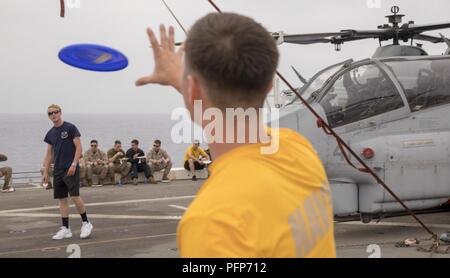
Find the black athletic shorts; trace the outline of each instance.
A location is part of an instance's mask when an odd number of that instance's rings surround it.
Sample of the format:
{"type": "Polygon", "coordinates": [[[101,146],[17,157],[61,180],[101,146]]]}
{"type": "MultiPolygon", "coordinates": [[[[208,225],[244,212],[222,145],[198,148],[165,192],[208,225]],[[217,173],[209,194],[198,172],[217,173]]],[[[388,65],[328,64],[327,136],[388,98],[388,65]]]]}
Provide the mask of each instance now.
{"type": "MultiPolygon", "coordinates": [[[[200,164],[199,162],[195,161],[194,162],[194,166],[195,170],[201,170],[205,168],[205,164],[200,164]]],[[[190,171],[189,165],[189,161],[187,159],[184,164],[184,168],[189,171],[190,171]]]]}
{"type": "Polygon", "coordinates": [[[62,199],[66,198],[70,195],[71,197],[75,197],[80,196],[79,190],[80,186],[80,174],[79,167],[77,167],[74,176],[67,176],[68,169],[58,170],[54,172],[53,185],[54,199],[62,199]]]}

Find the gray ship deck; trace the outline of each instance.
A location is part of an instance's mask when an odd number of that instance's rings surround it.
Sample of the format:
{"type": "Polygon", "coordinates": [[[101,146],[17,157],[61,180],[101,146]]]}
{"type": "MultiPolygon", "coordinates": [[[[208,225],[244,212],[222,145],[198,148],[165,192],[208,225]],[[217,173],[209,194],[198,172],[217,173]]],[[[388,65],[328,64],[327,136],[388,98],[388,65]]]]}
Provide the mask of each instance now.
{"type": "MultiPolygon", "coordinates": [[[[178,221],[198,190],[201,182],[177,181],[170,184],[146,185],[127,185],[121,188],[110,186],[99,188],[82,188],[82,195],[88,206],[88,213],[95,227],[92,237],[86,240],[79,240],[80,220],[75,208],[71,208],[71,224],[74,237],[66,240],[54,241],[50,237],[58,229],[60,222],[58,210],[51,191],[30,187],[21,187],[14,193],[0,195],[0,257],[68,257],[67,247],[71,244],[78,244],[81,249],[81,257],[178,257],[175,234],[178,221]]],[[[430,257],[431,254],[417,251],[414,247],[404,248],[395,247],[396,242],[412,237],[425,238],[429,236],[409,217],[403,216],[383,220],[379,223],[364,224],[357,222],[335,223],[337,251],[339,257],[370,257],[366,247],[372,244],[378,244],[381,249],[381,257],[430,257]]],[[[450,230],[450,211],[441,213],[420,215],[421,219],[439,233],[450,230]]],[[[432,257],[450,257],[450,255],[433,254],[432,257]]],[[[423,243],[426,248],[428,243],[423,243]]]]}

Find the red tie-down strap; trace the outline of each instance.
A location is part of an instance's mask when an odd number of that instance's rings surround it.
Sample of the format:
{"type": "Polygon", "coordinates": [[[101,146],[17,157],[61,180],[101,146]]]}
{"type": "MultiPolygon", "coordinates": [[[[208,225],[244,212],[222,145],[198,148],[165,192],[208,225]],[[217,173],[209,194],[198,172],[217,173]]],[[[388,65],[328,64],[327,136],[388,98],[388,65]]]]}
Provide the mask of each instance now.
{"type": "Polygon", "coordinates": [[[60,0],[60,17],[64,17],[65,15],[65,5],[64,0],[60,0]]]}
{"type": "Polygon", "coordinates": [[[337,144],[344,158],[348,164],[359,171],[366,173],[367,173],[371,172],[366,168],[359,168],[354,165],[351,161],[349,157],[342,144],[341,139],[335,136],[334,135],[328,128],[327,126],[323,124],[323,120],[322,119],[318,119],[317,121],[317,125],[320,129],[321,127],[327,135],[331,135],[335,137],[337,144]]]}

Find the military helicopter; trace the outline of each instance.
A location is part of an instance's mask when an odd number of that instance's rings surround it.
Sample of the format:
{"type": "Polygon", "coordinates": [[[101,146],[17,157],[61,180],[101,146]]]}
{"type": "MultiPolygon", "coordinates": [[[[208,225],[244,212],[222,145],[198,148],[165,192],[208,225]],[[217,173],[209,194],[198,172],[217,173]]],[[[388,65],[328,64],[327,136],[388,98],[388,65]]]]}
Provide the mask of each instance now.
{"type": "MultiPolygon", "coordinates": [[[[296,90],[313,108],[344,140],[390,187],[408,207],[414,210],[422,210],[437,207],[447,202],[450,197],[450,121],[448,117],[450,110],[450,41],[442,35],[438,37],[422,34],[427,31],[450,28],[450,23],[426,25],[416,25],[411,21],[401,26],[403,16],[398,6],[391,8],[392,15],[387,16],[390,24],[379,25],[377,30],[343,30],[339,32],[289,35],[282,32],[271,33],[279,43],[291,43],[305,45],[320,43],[332,43],[339,52],[344,42],[373,38],[378,39],[380,44],[371,58],[358,61],[348,60],[328,67],[320,71],[309,80],[296,73],[304,85],[296,90]],[[443,55],[431,56],[420,45],[412,46],[415,40],[446,44],[448,48],[443,55]],[[382,46],[380,42],[392,40],[393,44],[382,46]],[[411,45],[400,45],[400,41],[406,42],[411,41],[411,45]]],[[[348,162],[356,163],[355,159],[341,152],[335,138],[328,136],[316,124],[316,118],[291,91],[286,90],[282,93],[291,98],[287,103],[280,105],[279,126],[294,129],[309,139],[321,157],[327,172],[332,191],[335,217],[360,216],[363,222],[404,210],[376,181],[372,176],[354,169],[348,162]]]]}

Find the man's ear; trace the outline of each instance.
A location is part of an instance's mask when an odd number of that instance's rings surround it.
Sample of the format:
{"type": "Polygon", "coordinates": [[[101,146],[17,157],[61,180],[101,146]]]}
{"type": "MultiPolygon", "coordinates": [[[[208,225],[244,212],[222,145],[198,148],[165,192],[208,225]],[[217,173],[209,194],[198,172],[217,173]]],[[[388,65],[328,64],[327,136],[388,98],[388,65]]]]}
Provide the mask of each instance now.
{"type": "Polygon", "coordinates": [[[269,83],[266,89],[267,94],[271,92],[270,91],[274,88],[274,84],[275,80],[273,80],[273,81],[269,83]]]}
{"type": "Polygon", "coordinates": [[[189,73],[186,77],[186,93],[184,98],[186,107],[188,107],[188,108],[192,106],[194,102],[193,92],[194,90],[194,77],[190,74],[189,73]]]}
{"type": "Polygon", "coordinates": [[[200,83],[200,79],[196,76],[194,75],[190,75],[188,76],[189,96],[189,101],[191,105],[193,105],[195,100],[203,100],[203,89],[200,83]]]}
{"type": "Polygon", "coordinates": [[[269,91],[273,89],[274,85],[275,79],[271,82],[270,83],[268,87],[268,90],[266,91],[269,91]]]}

